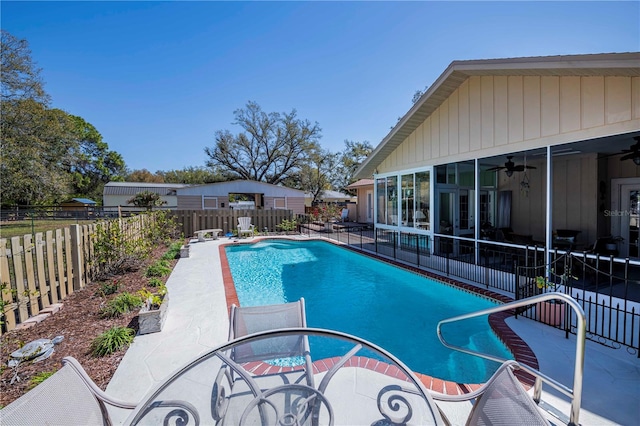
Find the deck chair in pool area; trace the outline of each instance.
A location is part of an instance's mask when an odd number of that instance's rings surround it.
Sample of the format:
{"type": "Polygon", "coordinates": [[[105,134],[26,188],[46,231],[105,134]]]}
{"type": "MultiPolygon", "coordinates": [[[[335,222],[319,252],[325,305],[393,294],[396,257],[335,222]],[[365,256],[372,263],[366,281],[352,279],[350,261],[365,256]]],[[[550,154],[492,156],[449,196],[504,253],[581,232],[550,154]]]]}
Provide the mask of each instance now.
{"type": "Polygon", "coordinates": [[[107,409],[107,405],[129,410],[133,410],[137,405],[110,397],[95,384],[75,358],[67,357],[62,359],[63,367],[47,379],[0,411],[0,422],[3,426],[14,425],[76,425],[87,424],[98,425],[102,424],[107,425],[112,424],[107,409]]]}
{"type": "MultiPolygon", "coordinates": [[[[264,387],[283,386],[291,385],[314,386],[313,371],[308,340],[306,336],[293,335],[279,337],[267,340],[260,340],[234,347],[223,358],[226,364],[220,371],[212,395],[212,417],[220,424],[240,424],[246,422],[240,416],[252,400],[260,400],[259,411],[262,424],[270,424],[275,420],[270,418],[261,404],[270,402],[268,397],[261,392],[264,387]],[[263,363],[267,360],[283,360],[291,357],[299,367],[290,372],[255,376],[245,372],[241,366],[249,366],[254,362],[263,363]]],[[[259,332],[297,327],[306,327],[306,320],[304,298],[296,302],[264,306],[240,307],[232,304],[230,315],[229,340],[235,339],[259,332]]],[[[288,408],[296,411],[291,404],[288,408]]],[[[292,396],[290,401],[297,401],[292,396]]]]}
{"type": "MultiPolygon", "coordinates": [[[[229,340],[259,332],[284,328],[301,327],[307,327],[304,298],[299,301],[281,304],[263,306],[241,307],[232,305],[230,315],[229,340]]],[[[260,346],[259,342],[251,346],[249,353],[241,348],[233,351],[230,358],[237,363],[242,363],[259,360],[293,357],[305,357],[306,383],[313,387],[313,376],[308,339],[295,336],[278,338],[276,346],[270,342],[269,346],[260,346]]]]}
{"type": "Polygon", "coordinates": [[[254,231],[255,227],[251,222],[251,218],[249,217],[239,217],[238,220],[238,236],[240,237],[244,234],[249,234],[254,237],[254,231]]]}
{"type": "Polygon", "coordinates": [[[348,220],[349,211],[347,208],[343,208],[341,212],[341,221],[343,222],[347,222],[348,220]]]}
{"type": "Polygon", "coordinates": [[[469,401],[475,398],[475,402],[467,419],[466,425],[492,425],[497,426],[502,425],[506,426],[519,425],[550,425],[543,415],[533,399],[525,390],[512,371],[519,366],[516,361],[505,361],[488,381],[479,389],[463,395],[446,395],[432,392],[432,396],[436,401],[457,402],[469,401]]]}

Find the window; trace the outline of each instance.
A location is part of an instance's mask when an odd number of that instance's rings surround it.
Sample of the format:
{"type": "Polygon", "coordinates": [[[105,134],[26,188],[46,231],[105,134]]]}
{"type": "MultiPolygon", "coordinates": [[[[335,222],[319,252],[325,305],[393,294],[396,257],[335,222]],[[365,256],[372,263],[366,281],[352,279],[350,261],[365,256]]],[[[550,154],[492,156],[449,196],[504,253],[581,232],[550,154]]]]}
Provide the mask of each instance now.
{"type": "Polygon", "coordinates": [[[430,229],[429,220],[430,222],[430,173],[428,172],[420,172],[415,174],[415,225],[417,228],[426,230],[430,229]]]}
{"type": "Polygon", "coordinates": [[[274,209],[286,209],[286,198],[282,197],[283,198],[274,198],[274,209]]]}
{"type": "Polygon", "coordinates": [[[376,179],[376,194],[377,200],[376,223],[397,226],[412,227],[425,230],[430,229],[429,223],[430,217],[430,172],[427,171],[376,179]],[[400,182],[400,188],[397,187],[400,182]]]}
{"type": "Polygon", "coordinates": [[[376,179],[377,210],[376,215],[376,222],[382,224],[386,224],[386,178],[376,179]]]}
{"type": "Polygon", "coordinates": [[[404,226],[408,226],[413,227],[415,214],[414,213],[414,177],[413,173],[408,175],[403,175],[401,178],[401,194],[402,224],[404,226]]]}
{"type": "Polygon", "coordinates": [[[386,223],[390,225],[399,225],[398,216],[398,204],[397,183],[398,179],[395,175],[387,178],[387,218],[386,223]]]}
{"type": "Polygon", "coordinates": [[[218,207],[218,201],[217,197],[203,196],[203,209],[217,209],[218,207]]]}

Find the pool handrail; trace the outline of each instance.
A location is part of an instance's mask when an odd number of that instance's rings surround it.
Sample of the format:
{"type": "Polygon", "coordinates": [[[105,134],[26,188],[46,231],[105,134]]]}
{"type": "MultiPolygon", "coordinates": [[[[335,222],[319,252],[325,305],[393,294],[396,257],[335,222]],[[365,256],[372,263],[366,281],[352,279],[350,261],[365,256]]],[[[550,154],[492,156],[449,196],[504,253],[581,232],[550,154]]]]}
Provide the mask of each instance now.
{"type": "Polygon", "coordinates": [[[576,344],[573,390],[538,371],[522,363],[518,363],[519,367],[536,377],[533,397],[536,403],[540,402],[542,387],[542,380],[571,398],[571,410],[569,420],[569,425],[578,425],[582,393],[582,386],[584,370],[585,345],[586,337],[586,316],[580,304],[570,296],[559,292],[551,292],[507,303],[494,307],[446,319],[439,322],[437,326],[437,334],[440,341],[447,348],[501,363],[508,361],[506,359],[472,350],[451,344],[444,339],[441,330],[442,325],[463,320],[492,314],[545,301],[559,300],[570,306],[574,311],[577,317],[576,344]]]}

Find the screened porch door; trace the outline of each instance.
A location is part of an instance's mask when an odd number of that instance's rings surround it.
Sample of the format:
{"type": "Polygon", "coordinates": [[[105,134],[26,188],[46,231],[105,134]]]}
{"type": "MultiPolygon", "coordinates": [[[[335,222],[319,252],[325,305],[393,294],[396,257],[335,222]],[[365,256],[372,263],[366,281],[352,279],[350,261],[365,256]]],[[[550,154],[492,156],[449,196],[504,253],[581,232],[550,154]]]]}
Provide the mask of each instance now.
{"type": "Polygon", "coordinates": [[[620,221],[620,227],[621,235],[625,240],[621,242],[620,253],[621,257],[639,258],[639,223],[640,216],[638,211],[640,198],[640,184],[624,184],[620,186],[621,210],[619,215],[620,221]]]}

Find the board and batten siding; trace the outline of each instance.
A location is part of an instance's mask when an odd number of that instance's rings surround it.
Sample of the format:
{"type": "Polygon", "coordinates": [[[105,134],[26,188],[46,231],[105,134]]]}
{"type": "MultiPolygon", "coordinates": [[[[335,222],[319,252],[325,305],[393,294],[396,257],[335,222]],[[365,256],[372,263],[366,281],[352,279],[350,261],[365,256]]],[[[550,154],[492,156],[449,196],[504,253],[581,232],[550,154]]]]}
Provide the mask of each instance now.
{"type": "Polygon", "coordinates": [[[281,209],[292,210],[294,214],[304,214],[305,212],[304,197],[270,197],[264,196],[264,207],[266,210],[271,209],[281,209]],[[275,202],[276,198],[285,200],[285,207],[276,207],[275,202]]]}
{"type": "Polygon", "coordinates": [[[202,195],[179,195],[177,198],[178,210],[198,210],[202,209],[202,195]]]}
{"type": "Polygon", "coordinates": [[[464,82],[379,165],[378,172],[384,173],[430,165],[447,163],[505,154],[510,152],[566,143],[637,130],[640,120],[640,77],[594,76],[471,76],[464,82]]]}

